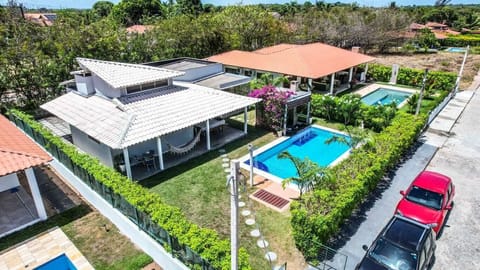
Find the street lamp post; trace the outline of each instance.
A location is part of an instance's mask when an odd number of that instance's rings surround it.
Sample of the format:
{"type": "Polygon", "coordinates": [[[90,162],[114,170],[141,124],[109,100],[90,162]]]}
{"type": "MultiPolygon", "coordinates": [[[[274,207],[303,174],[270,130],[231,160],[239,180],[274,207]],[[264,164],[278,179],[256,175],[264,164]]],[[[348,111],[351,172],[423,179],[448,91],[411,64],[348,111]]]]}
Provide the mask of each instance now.
{"type": "Polygon", "coordinates": [[[248,144],[249,155],[250,169],[250,186],[252,187],[254,183],[254,171],[253,156],[253,152],[254,148],[252,144],[248,144]]]}
{"type": "Polygon", "coordinates": [[[231,166],[230,175],[226,177],[229,185],[230,185],[231,205],[231,270],[238,270],[238,182],[239,164],[239,160],[231,160],[231,166]]]}

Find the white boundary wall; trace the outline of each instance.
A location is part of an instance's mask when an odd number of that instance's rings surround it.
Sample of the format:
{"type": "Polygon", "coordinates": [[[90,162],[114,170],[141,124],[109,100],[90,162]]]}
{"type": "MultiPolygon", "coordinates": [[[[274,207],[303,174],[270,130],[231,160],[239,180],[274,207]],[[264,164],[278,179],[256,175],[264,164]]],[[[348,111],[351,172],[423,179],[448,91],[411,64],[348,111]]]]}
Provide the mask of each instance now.
{"type": "Polygon", "coordinates": [[[54,159],[50,164],[55,170],[91,204],[104,216],[117,226],[120,231],[139,247],[164,269],[173,270],[186,270],[190,269],[177,259],[172,257],[162,246],[116,209],[114,208],[98,194],[89,187],[62,164],[54,158],[54,159]]]}

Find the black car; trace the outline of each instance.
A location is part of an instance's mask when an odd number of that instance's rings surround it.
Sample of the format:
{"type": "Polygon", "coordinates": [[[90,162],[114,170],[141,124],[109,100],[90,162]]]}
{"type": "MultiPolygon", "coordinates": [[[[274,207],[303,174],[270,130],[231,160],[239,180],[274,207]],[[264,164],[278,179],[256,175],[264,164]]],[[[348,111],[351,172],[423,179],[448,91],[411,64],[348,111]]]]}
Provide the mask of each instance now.
{"type": "Polygon", "coordinates": [[[436,248],[435,237],[435,233],[431,227],[401,216],[396,215],[388,223],[377,237],[370,247],[362,246],[367,252],[360,263],[356,267],[357,270],[423,270],[430,269],[434,261],[434,253],[436,248]]]}

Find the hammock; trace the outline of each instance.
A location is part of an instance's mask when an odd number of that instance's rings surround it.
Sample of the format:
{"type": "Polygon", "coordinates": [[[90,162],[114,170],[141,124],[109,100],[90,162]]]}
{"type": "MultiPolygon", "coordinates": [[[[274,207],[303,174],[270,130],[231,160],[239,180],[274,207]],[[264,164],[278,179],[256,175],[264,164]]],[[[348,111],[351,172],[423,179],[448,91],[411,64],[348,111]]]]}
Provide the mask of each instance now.
{"type": "Polygon", "coordinates": [[[172,145],[167,142],[167,146],[169,147],[169,151],[174,154],[179,154],[179,155],[187,153],[193,149],[200,140],[200,138],[201,132],[197,132],[196,136],[189,142],[186,144],[182,146],[178,147],[172,145]]]}

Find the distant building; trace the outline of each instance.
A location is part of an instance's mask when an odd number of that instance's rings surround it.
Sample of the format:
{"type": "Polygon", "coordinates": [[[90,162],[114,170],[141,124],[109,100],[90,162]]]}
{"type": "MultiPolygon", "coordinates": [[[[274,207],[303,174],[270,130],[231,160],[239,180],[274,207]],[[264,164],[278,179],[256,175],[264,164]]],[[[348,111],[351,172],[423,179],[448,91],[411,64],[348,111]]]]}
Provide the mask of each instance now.
{"type": "Polygon", "coordinates": [[[427,28],[430,29],[437,39],[445,39],[450,35],[457,35],[461,34],[460,32],[452,30],[445,24],[434,22],[428,22],[424,25],[422,24],[414,23],[410,24],[408,31],[405,35],[405,37],[412,38],[419,32],[423,29],[427,28]]]}
{"type": "Polygon", "coordinates": [[[24,16],[25,19],[41,26],[52,26],[57,17],[58,16],[54,13],[25,13],[24,16]]]}
{"type": "Polygon", "coordinates": [[[127,33],[132,34],[143,34],[148,31],[152,30],[155,27],[152,25],[133,25],[127,28],[126,29],[127,33]]]}

